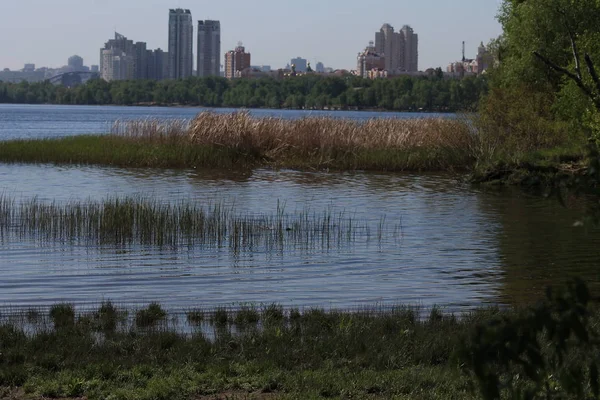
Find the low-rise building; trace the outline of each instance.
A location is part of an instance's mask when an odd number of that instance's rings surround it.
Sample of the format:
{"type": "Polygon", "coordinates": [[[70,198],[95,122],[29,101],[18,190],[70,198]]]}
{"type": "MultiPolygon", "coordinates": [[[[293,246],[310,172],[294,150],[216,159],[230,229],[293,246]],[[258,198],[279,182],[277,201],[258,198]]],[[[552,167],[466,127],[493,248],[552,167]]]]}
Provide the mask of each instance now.
{"type": "Polygon", "coordinates": [[[357,57],[357,64],[356,75],[366,78],[368,77],[368,72],[373,70],[380,71],[385,70],[385,57],[382,55],[376,52],[374,43],[370,42],[363,52],[359,53],[357,57]]]}

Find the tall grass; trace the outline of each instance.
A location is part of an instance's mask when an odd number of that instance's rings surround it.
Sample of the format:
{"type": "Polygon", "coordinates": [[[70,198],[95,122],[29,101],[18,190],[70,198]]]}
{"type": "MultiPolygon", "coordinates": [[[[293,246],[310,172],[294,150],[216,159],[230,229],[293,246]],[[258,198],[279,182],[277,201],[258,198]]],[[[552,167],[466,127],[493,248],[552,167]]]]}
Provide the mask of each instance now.
{"type": "Polygon", "coordinates": [[[357,221],[350,215],[343,212],[334,213],[331,209],[318,213],[307,210],[289,214],[280,206],[270,214],[236,214],[234,207],[227,207],[222,204],[205,205],[184,201],[167,203],[141,197],[110,198],[98,201],[74,201],[65,203],[43,202],[36,198],[17,203],[14,199],[5,196],[0,198],[0,236],[7,237],[14,235],[21,237],[32,237],[42,241],[71,241],[92,244],[145,244],[163,246],[193,246],[216,247],[229,246],[232,251],[250,250],[258,247],[267,251],[279,250],[288,246],[303,248],[330,248],[351,243],[357,239],[381,241],[384,236],[396,234],[397,226],[391,227],[383,223],[373,226],[366,221],[357,221]]]}
{"type": "Polygon", "coordinates": [[[310,117],[293,120],[272,117],[256,118],[245,112],[226,114],[203,112],[190,121],[182,120],[162,121],[158,120],[116,121],[109,135],[64,138],[52,140],[27,140],[0,142],[0,162],[47,162],[149,167],[225,167],[267,165],[282,167],[351,170],[432,170],[467,169],[473,164],[475,139],[468,122],[461,119],[375,119],[360,121],[322,117],[310,117]]]}

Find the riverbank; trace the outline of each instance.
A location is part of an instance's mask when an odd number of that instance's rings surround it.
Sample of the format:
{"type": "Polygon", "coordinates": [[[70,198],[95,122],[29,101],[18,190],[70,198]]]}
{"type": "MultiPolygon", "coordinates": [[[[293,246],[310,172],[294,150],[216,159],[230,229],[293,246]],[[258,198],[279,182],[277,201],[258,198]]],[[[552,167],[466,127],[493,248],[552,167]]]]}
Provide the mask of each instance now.
{"type": "Polygon", "coordinates": [[[16,398],[67,397],[130,399],[164,399],[243,398],[272,399],[349,398],[473,398],[468,389],[469,381],[452,360],[453,353],[475,323],[497,312],[492,310],[479,310],[460,319],[443,315],[435,308],[425,320],[419,320],[417,310],[401,307],[393,309],[352,312],[285,309],[276,305],[259,307],[243,306],[238,309],[190,310],[184,314],[167,314],[157,303],[138,310],[119,309],[110,303],[104,303],[97,310],[77,312],[71,305],[59,304],[46,311],[32,309],[6,316],[0,328],[0,387],[0,394],[17,394],[16,398]]]}
{"type": "Polygon", "coordinates": [[[110,135],[83,136],[42,140],[19,140],[0,142],[0,162],[14,162],[105,165],[125,167],[186,168],[244,168],[264,166],[313,170],[425,171],[467,170],[473,162],[472,146],[474,139],[467,122],[454,119],[434,118],[405,120],[397,119],[375,119],[364,121],[345,120],[328,117],[311,117],[293,120],[269,117],[257,118],[245,112],[222,114],[203,112],[190,122],[185,120],[173,121],[144,120],[116,123],[110,135]]]}
{"type": "Polygon", "coordinates": [[[590,177],[591,165],[595,157],[584,145],[576,146],[558,147],[522,154],[511,159],[507,157],[499,157],[486,163],[477,163],[470,176],[470,181],[475,184],[490,186],[519,186],[526,189],[549,191],[559,188],[574,188],[584,192],[594,189],[597,185],[597,181],[590,177]]]}
{"type": "MultiPolygon", "coordinates": [[[[56,304],[49,309],[3,310],[0,321],[0,397],[16,399],[65,398],[114,399],[317,399],[324,398],[475,399],[494,387],[503,392],[527,389],[539,394],[552,392],[559,396],[594,391],[593,378],[566,385],[561,379],[586,370],[596,345],[586,339],[597,334],[600,312],[592,305],[586,286],[577,282],[565,294],[552,295],[545,303],[522,310],[477,309],[459,316],[448,315],[435,308],[423,313],[418,309],[399,306],[391,308],[365,308],[354,312],[317,309],[286,309],[275,304],[262,306],[242,305],[235,308],[191,309],[184,313],[168,313],[157,303],[135,309],[120,308],[107,301],[98,307],[76,310],[71,304],[56,304]],[[555,374],[557,380],[550,390],[538,374],[555,374]],[[514,381],[510,378],[524,367],[526,371],[521,379],[514,381]],[[552,358],[561,353],[561,361],[552,358]]],[[[589,374],[598,375],[593,365],[589,374]]]]}

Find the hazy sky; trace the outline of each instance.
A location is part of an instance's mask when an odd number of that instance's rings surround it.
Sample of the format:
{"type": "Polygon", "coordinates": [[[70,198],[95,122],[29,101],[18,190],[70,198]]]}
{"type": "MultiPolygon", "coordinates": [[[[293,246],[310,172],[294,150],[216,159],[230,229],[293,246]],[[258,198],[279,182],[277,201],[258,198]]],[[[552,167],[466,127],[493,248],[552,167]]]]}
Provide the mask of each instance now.
{"type": "Polygon", "coordinates": [[[284,67],[293,57],[300,56],[306,58],[314,64],[320,60],[330,67],[352,69],[356,68],[356,55],[372,40],[383,23],[389,23],[398,31],[404,24],[411,25],[419,37],[419,68],[445,66],[451,61],[461,59],[461,41],[467,41],[467,57],[474,57],[479,43],[488,41],[501,33],[501,28],[495,18],[501,0],[224,0],[0,0],[0,68],[22,69],[24,63],[34,63],[38,66],[58,67],[66,64],[69,56],[77,54],[83,57],[86,65],[98,64],[100,48],[116,31],[135,41],[146,41],[149,48],[167,48],[168,8],[186,8],[191,10],[196,32],[197,19],[215,19],[221,21],[222,37],[222,53],[235,47],[239,40],[252,55],[252,65],[266,64],[276,68],[284,67]]]}

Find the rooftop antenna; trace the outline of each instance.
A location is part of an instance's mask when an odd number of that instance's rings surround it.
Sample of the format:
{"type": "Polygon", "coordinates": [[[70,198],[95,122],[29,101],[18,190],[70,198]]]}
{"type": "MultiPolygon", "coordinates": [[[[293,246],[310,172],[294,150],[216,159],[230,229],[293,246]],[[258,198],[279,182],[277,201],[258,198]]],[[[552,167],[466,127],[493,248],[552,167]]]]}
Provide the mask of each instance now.
{"type": "Polygon", "coordinates": [[[464,62],[466,60],[465,53],[465,41],[463,41],[462,44],[462,61],[464,62]]]}

